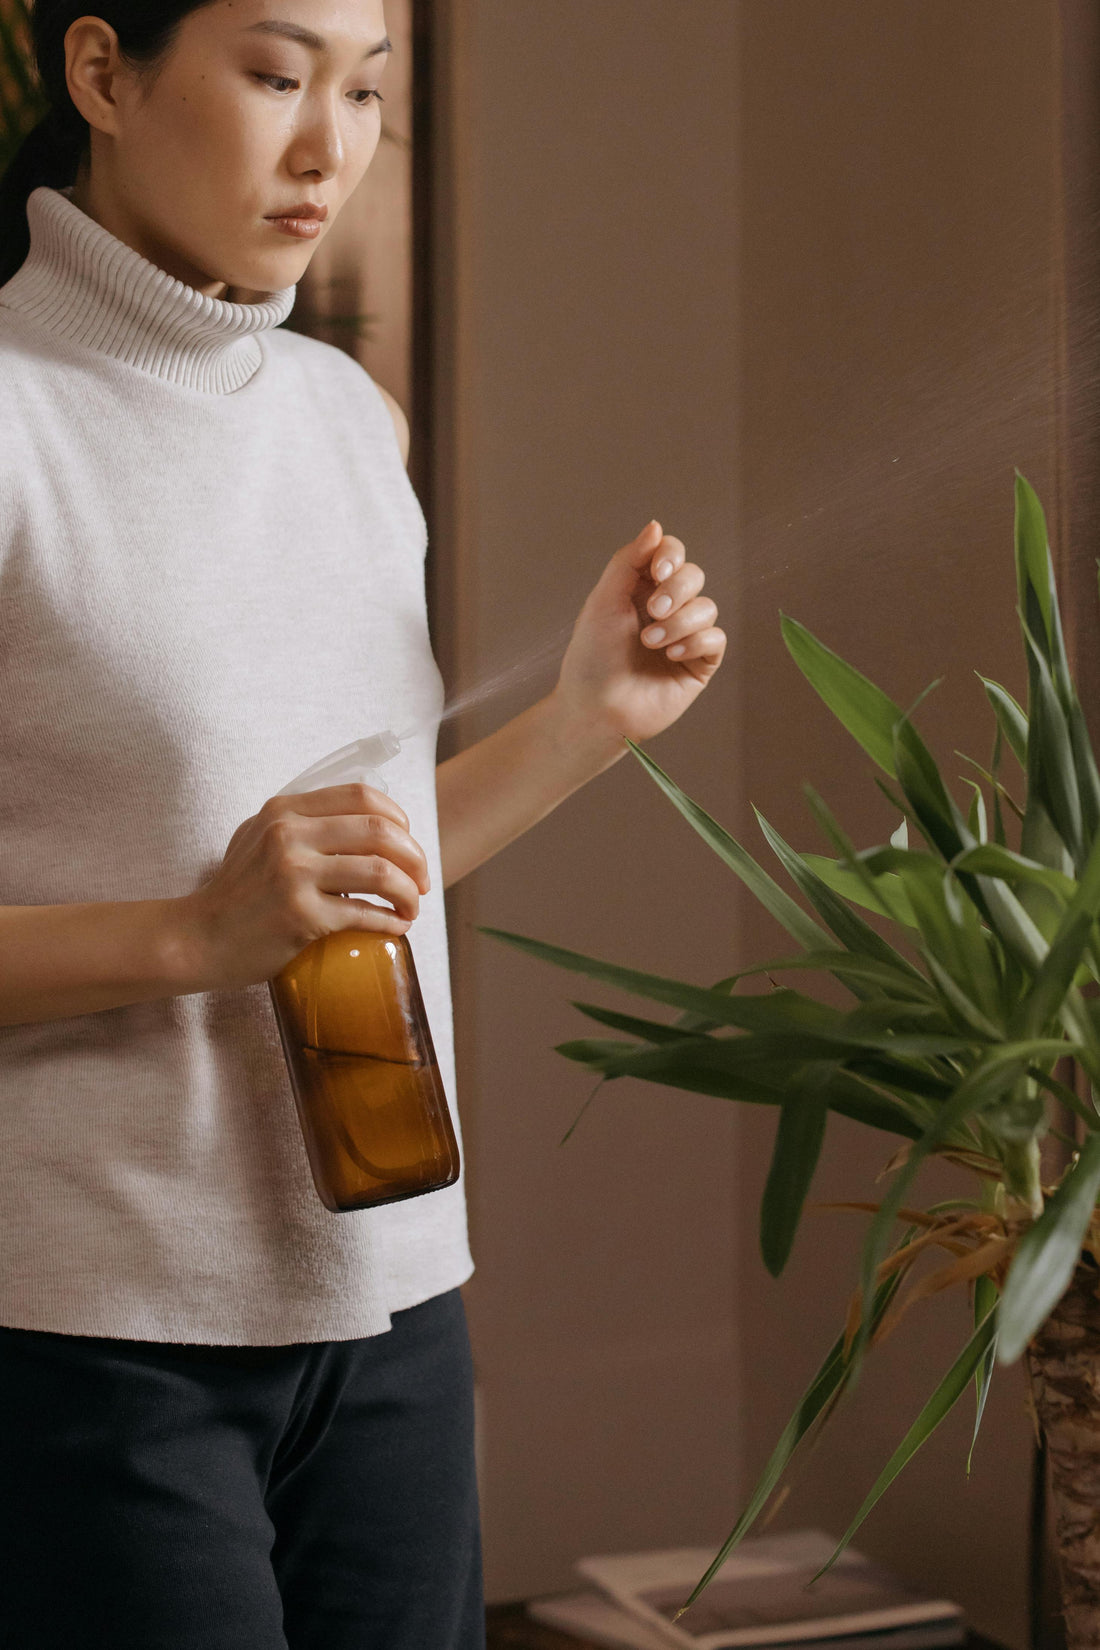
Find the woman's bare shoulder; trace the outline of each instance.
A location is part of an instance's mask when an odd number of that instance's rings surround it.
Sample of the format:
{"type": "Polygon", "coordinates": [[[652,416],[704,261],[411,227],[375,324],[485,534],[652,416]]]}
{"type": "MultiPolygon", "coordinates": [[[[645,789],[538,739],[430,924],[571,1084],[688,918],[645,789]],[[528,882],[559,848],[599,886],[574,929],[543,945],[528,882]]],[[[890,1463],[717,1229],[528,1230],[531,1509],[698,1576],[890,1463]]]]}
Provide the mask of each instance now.
{"type": "Polygon", "coordinates": [[[407,465],[410,445],[410,429],[407,417],[403,409],[395,397],[380,384],[375,381],[380,394],[385,402],[393,421],[396,435],[403,462],[407,465]]]}

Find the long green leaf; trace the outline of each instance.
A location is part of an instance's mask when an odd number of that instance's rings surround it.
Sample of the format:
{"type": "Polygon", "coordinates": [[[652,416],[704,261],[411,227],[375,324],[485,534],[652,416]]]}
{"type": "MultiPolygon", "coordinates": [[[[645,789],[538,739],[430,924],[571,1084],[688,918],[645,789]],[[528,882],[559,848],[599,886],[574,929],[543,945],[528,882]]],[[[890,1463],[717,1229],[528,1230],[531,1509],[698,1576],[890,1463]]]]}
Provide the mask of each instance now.
{"type": "Polygon", "coordinates": [[[693,1035],[689,1030],[636,1016],[619,1013],[601,1006],[575,1000],[570,1004],[592,1019],[615,1029],[625,1031],[642,1038],[655,1045],[679,1043],[693,1035]]]}
{"type": "Polygon", "coordinates": [[[766,839],[792,879],[843,945],[853,952],[879,960],[902,972],[919,978],[919,972],[826,884],[784,840],[759,811],[754,809],[758,823],[766,839]]]}
{"type": "Polygon", "coordinates": [[[807,1194],[820,1155],[828,1112],[828,1087],[838,1068],[835,1063],[823,1062],[808,1070],[782,1103],[771,1164],[762,1199],[760,1221],[761,1252],[766,1267],[773,1276],[780,1275],[789,1257],[807,1194]]]}
{"type": "Polygon", "coordinates": [[[1080,703],[1074,693],[1067,715],[1082,813],[1082,827],[1086,841],[1091,841],[1100,829],[1100,779],[1088,729],[1080,703]]]}
{"type": "MultiPolygon", "coordinates": [[[[1029,975],[1038,969],[1049,948],[1046,940],[1012,891],[996,878],[977,876],[973,879],[978,886],[990,927],[1009,955],[1017,958],[1029,975]]],[[[928,873],[919,871],[919,861],[925,861],[941,874],[936,860],[930,855],[915,855],[895,848],[867,850],[864,856],[870,869],[877,875],[887,871],[896,871],[905,880],[912,900],[913,894],[908,882],[911,866],[914,874],[927,878],[928,873]]],[[[926,935],[930,945],[942,956],[937,938],[926,935]]],[[[973,852],[980,846],[974,843],[973,852]]]]}
{"type": "Polygon", "coordinates": [[[940,1055],[948,1052],[946,1045],[952,1044],[956,1054],[968,1054],[975,1039],[965,1033],[960,1034],[958,1027],[936,999],[934,990],[928,988],[926,997],[903,1000],[879,995],[868,999],[846,1014],[839,1023],[846,1034],[854,1038],[870,1031],[886,1033],[886,1042],[881,1045],[887,1052],[920,1053],[920,1049],[905,1046],[915,1034],[923,1034],[936,1040],[923,1046],[923,1052],[940,1055]]]}
{"type": "MultiPolygon", "coordinates": [[[[736,1061],[731,1044],[742,1040],[700,1037],[691,1043],[656,1048],[610,1040],[582,1039],[556,1045],[557,1052],[609,1077],[633,1076],[687,1091],[750,1104],[782,1105],[801,1061],[736,1061]]],[[[883,1072],[876,1071],[875,1062],[868,1060],[865,1074],[839,1071],[828,1091],[829,1108],[856,1121],[908,1139],[918,1139],[926,1125],[927,1105],[921,1101],[919,1089],[888,1091],[887,1086],[898,1074],[898,1066],[882,1060],[883,1072]]]]}
{"type": "Polygon", "coordinates": [[[1026,974],[1030,975],[1040,966],[1049,948],[1048,942],[1017,896],[998,879],[979,876],[976,880],[980,888],[990,926],[1008,955],[1019,963],[1026,974]]]}
{"type": "Polygon", "coordinates": [[[880,1474],[827,1562],[812,1580],[824,1573],[836,1562],[869,1512],[919,1448],[939,1425],[964,1392],[997,1335],[997,1310],[995,1306],[979,1327],[923,1408],[880,1474]]]}
{"type": "Polygon", "coordinates": [[[918,971],[901,970],[888,963],[839,949],[811,951],[796,957],[775,959],[745,971],[738,977],[746,979],[762,975],[770,976],[789,971],[831,973],[841,980],[875,986],[894,1003],[896,1013],[898,1001],[928,1003],[934,1001],[934,993],[928,983],[918,971]]]}
{"type": "Polygon", "coordinates": [[[989,781],[991,785],[994,820],[993,833],[993,841],[1000,847],[1007,847],[1007,836],[1001,799],[1003,787],[999,777],[999,772],[1005,740],[1000,724],[996,728],[990,762],[989,781]]]}
{"type": "MultiPolygon", "coordinates": [[[[983,1356],[975,1376],[976,1394],[975,1419],[966,1465],[967,1477],[971,1470],[973,1455],[984,1414],[995,1364],[997,1339],[996,1334],[983,1356]]],[[[997,1303],[998,1289],[990,1276],[981,1274],[974,1282],[974,1324],[977,1331],[997,1303]]]]}
{"type": "MultiPolygon", "coordinates": [[[[926,965],[934,958],[940,969],[949,974],[958,989],[986,1019],[996,1022],[1001,998],[1000,975],[974,905],[967,896],[952,902],[948,896],[950,880],[942,863],[929,853],[891,848],[874,851],[865,856],[869,868],[877,874],[891,868],[901,879],[923,939],[926,965]]],[[[964,895],[969,896],[970,882],[963,882],[964,895]]]]}
{"type": "Polygon", "coordinates": [[[895,768],[899,785],[926,838],[948,860],[975,843],[960,812],[948,793],[936,763],[911,722],[906,717],[894,729],[895,768]]]}
{"type": "MultiPolygon", "coordinates": [[[[679,1014],[674,1023],[679,1028],[689,1030],[708,1031],[715,1028],[717,1023],[705,1015],[688,1011],[679,1014]]],[[[715,991],[729,992],[738,983],[742,976],[737,974],[726,977],[710,988],[715,991]]]]}
{"type": "MultiPolygon", "coordinates": [[[[1077,886],[1073,877],[1049,863],[1056,858],[1071,871],[1072,866],[1052,826],[1045,846],[1038,846],[1033,831],[1039,819],[1047,819],[1043,810],[1034,804],[1029,807],[1027,838],[1030,853],[1017,853],[999,844],[989,844],[963,853],[952,864],[952,872],[977,875],[982,891],[987,918],[1007,949],[1019,956],[1015,932],[1021,911],[1040,939],[1044,950],[1056,930],[1066,905],[1073,899],[1077,886]],[[1012,935],[1000,932],[1007,914],[1012,924],[1012,935]],[[1053,851],[1053,843],[1059,844],[1057,856],[1053,851]],[[1033,856],[1037,853],[1044,855],[1041,860],[1033,856]]],[[[1028,948],[1029,967],[1036,968],[1042,961],[1028,948]]]]}
{"type": "Polygon", "coordinates": [[[1076,895],[1064,913],[1046,956],[1037,972],[1020,1008],[1019,1031],[1022,1036],[1037,1036],[1044,1032],[1062,1007],[1090,942],[1094,925],[1100,912],[1100,835],[1093,843],[1076,895]]]}
{"type": "Polygon", "coordinates": [[[1077,873],[1074,859],[1045,807],[1037,791],[1033,790],[1029,793],[1023,818],[1019,850],[1023,856],[1072,878],[1077,873]]]}
{"type": "MultiPolygon", "coordinates": [[[[804,783],[803,792],[818,824],[832,844],[842,866],[857,879],[862,886],[865,896],[871,900],[873,909],[877,909],[880,903],[880,887],[866,865],[865,860],[823,799],[811,785],[804,783]]],[[[908,827],[904,816],[894,835],[904,839],[904,846],[908,846],[908,827]]],[[[888,908],[884,914],[893,919],[888,908]]]]}
{"type": "MultiPolygon", "coordinates": [[[[706,1050],[708,1058],[725,1069],[766,1066],[777,1073],[790,1071],[808,1061],[835,1059],[857,1064],[864,1059],[892,1062],[895,1068],[906,1073],[931,1059],[970,1054],[975,1040],[961,1036],[953,1029],[923,1030],[918,1020],[912,1029],[903,1024],[896,1033],[881,1024],[852,1016],[840,1018],[833,1027],[803,1029],[794,1024],[772,1029],[762,1028],[743,1035],[708,1036],[690,1040],[706,1050]]],[[[899,1018],[904,1005],[898,1004],[884,1016],[888,1028],[896,1012],[899,1018]]],[[[691,1049],[688,1041],[670,1045],[669,1054],[691,1049]]],[[[760,1000],[775,1006],[775,997],[760,1000]]],[[[1067,1054],[1071,1045],[1058,1045],[1067,1054]]]]}
{"type": "MultiPolygon", "coordinates": [[[[1046,653],[1063,708],[1067,710],[1075,696],[1062,627],[1052,555],[1043,511],[1037,496],[1025,480],[1024,487],[1030,494],[1038,518],[1040,530],[1036,550],[1034,580],[1040,608],[1045,594],[1046,653]]],[[[1024,616],[1027,625],[1032,626],[1032,617],[1025,605],[1024,616]]]]}
{"type": "Polygon", "coordinates": [[[1025,628],[1025,641],[1029,652],[1031,668],[1030,736],[1028,770],[1028,808],[1036,801],[1043,806],[1076,864],[1080,864],[1082,852],[1082,818],[1076,768],[1068,723],[1049,666],[1030,630],[1025,628]]]}
{"type": "Polygon", "coordinates": [[[978,674],[993,709],[1003,736],[1022,767],[1027,769],[1027,749],[1029,728],[1027,715],[1011,693],[1000,684],[978,674]]]}
{"type": "Polygon", "coordinates": [[[933,954],[929,953],[926,957],[926,964],[930,974],[947,1004],[954,1009],[959,1021],[983,1042],[1004,1041],[1004,1035],[1000,1028],[984,1013],[933,954]]]}
{"type": "Polygon", "coordinates": [[[1100,1182],[1100,1133],[1092,1133],[1081,1147],[1079,1157],[1046,1205],[1040,1218],[1024,1233],[1010,1267],[1001,1302],[1001,1333],[997,1361],[1007,1364],[1016,1360],[1068,1287],[1081,1251],[1082,1240],[1096,1205],[1100,1182]]]}
{"type": "Polygon", "coordinates": [[[1037,1084],[1058,1099],[1069,1109],[1083,1120],[1090,1132],[1100,1127],[1100,1116],[1094,1104],[1091,1106],[1071,1088],[1056,1078],[1047,1070],[1034,1066],[1029,1068],[1028,1074],[1037,1084]]]}
{"type": "MultiPolygon", "coordinates": [[[[942,879],[938,865],[926,856],[915,860],[916,872],[924,882],[931,879],[938,911],[937,926],[946,932],[951,955],[962,947],[968,953],[964,968],[956,971],[969,982],[975,981],[990,1007],[999,999],[999,980],[994,963],[988,954],[976,911],[957,898],[951,907],[945,895],[951,878],[942,879]]],[[[968,1031],[974,1033],[981,1042],[1002,1040],[1001,1028],[980,1008],[947,971],[936,955],[934,946],[925,945],[923,961],[936,986],[968,1031]]],[[[810,786],[803,787],[819,823],[845,861],[846,868],[863,889],[865,898],[875,898],[886,877],[875,879],[868,867],[866,854],[858,853],[822,799],[810,786]]],[[[919,919],[902,877],[888,873],[890,881],[897,884],[914,924],[921,930],[919,919]]],[[[908,833],[905,819],[895,834],[901,852],[907,851],[908,833]]],[[[923,990],[925,982],[918,970],[913,972],[923,990]]],[[[927,920],[923,932],[928,939],[927,920]]]]}
{"type": "MultiPolygon", "coordinates": [[[[779,1483],[796,1450],[818,1420],[843,1392],[848,1379],[850,1361],[845,1351],[844,1336],[839,1336],[809,1385],[782,1433],[733,1529],[679,1611],[680,1616],[694,1603],[756,1522],[779,1483]]],[[[901,1273],[897,1272],[878,1287],[873,1305],[872,1322],[876,1328],[894,1300],[901,1281],[901,1273]]],[[[904,1248],[915,1236],[915,1228],[909,1228],[901,1237],[896,1249],[904,1248]]]]}
{"type": "Polygon", "coordinates": [[[802,859],[812,872],[845,900],[911,928],[916,928],[916,921],[902,883],[896,875],[891,874],[873,880],[873,893],[859,875],[838,862],[819,855],[803,854],[802,859]]]}
{"type": "Polygon", "coordinates": [[[706,1016],[717,1024],[747,1029],[789,1031],[797,1026],[821,1034],[841,1018],[837,1012],[816,1001],[787,990],[764,996],[735,998],[723,993],[596,959],[577,952],[492,927],[478,926],[477,931],[499,940],[541,960],[603,981],[623,990],[706,1016]]]}
{"type": "Polygon", "coordinates": [[[1018,470],[1015,481],[1015,510],[1014,533],[1019,605],[1024,623],[1031,627],[1034,623],[1033,614],[1042,623],[1036,637],[1042,642],[1047,658],[1051,660],[1054,629],[1054,599],[1052,569],[1045,516],[1037,494],[1018,470]]]}
{"type": "Polygon", "coordinates": [[[965,871],[999,878],[1012,886],[1022,883],[1032,883],[1040,886],[1057,896],[1061,906],[1068,904],[1076,893],[1076,883],[1072,877],[993,842],[965,851],[952,862],[951,868],[956,871],[965,871]]]}
{"type": "Polygon", "coordinates": [[[895,777],[893,729],[904,713],[880,689],[815,637],[800,623],[784,615],[781,619],[782,636],[795,663],[829,708],[872,759],[891,777],[895,777]]]}
{"type": "Polygon", "coordinates": [[[973,794],[967,817],[967,823],[971,836],[984,845],[988,841],[989,835],[984,795],[980,783],[967,776],[963,782],[972,790],[973,794]]]}
{"type": "Polygon", "coordinates": [[[639,745],[627,738],[626,743],[645,769],[702,838],[735,873],[755,897],[798,943],[807,949],[830,945],[829,937],[761,867],[735,839],[681,789],[639,745]]]}
{"type": "MultiPolygon", "coordinates": [[[[794,1061],[834,1057],[838,1049],[876,1051],[903,1058],[948,1055],[967,1049],[967,1039],[957,1036],[911,1034],[897,1037],[868,1030],[823,1003],[785,988],[763,996],[737,997],[627,968],[496,928],[479,927],[477,931],[498,939],[537,958],[604,981],[626,991],[708,1015],[719,1024],[757,1033],[757,1042],[770,1033],[776,1049],[788,1048],[794,1061]]],[[[719,1046],[729,1048],[748,1043],[748,1039],[727,1039],[719,1046]]],[[[770,1058],[772,1046],[761,1043],[760,1047],[770,1058]]],[[[734,1049],[735,1057],[744,1058],[738,1047],[734,1049]]]]}

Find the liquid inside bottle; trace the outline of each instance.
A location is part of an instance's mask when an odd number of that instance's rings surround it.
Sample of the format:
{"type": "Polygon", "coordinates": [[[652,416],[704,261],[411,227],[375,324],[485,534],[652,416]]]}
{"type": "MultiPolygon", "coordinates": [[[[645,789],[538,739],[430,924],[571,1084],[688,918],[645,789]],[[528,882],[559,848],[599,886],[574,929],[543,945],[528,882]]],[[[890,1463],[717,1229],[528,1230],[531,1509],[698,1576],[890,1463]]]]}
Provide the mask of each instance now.
{"type": "Polygon", "coordinates": [[[459,1154],[407,936],[344,930],[313,942],[269,984],[314,1183],[323,1203],[336,1213],[409,1198],[453,1184],[459,1175],[459,1154]]]}

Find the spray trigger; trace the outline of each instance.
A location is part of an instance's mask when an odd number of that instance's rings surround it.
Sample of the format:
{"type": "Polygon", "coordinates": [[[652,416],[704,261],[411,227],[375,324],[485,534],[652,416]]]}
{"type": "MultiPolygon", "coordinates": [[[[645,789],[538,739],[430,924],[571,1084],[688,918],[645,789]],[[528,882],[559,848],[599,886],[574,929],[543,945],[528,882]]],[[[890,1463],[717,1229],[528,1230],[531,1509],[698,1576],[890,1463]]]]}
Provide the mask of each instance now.
{"type": "Polygon", "coordinates": [[[401,750],[401,740],[389,729],[345,745],[323,757],[301,772],[276,794],[291,795],[345,783],[367,783],[389,795],[388,787],[377,770],[401,750]]]}

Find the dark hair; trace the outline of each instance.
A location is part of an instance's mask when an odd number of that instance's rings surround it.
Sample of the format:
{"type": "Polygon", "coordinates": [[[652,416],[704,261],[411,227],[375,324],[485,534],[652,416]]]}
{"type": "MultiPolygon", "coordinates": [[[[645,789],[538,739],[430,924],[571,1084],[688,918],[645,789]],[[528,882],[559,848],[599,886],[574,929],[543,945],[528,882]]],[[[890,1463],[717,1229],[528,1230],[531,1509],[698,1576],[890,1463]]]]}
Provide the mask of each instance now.
{"type": "Polygon", "coordinates": [[[40,185],[61,188],[73,183],[88,145],[89,126],[72,101],[67,87],[64,39],[71,24],[84,15],[98,15],[116,31],[122,56],[134,67],[152,68],[171,46],[184,17],[208,4],[209,0],[174,3],[169,0],[106,0],[96,11],[71,0],[36,0],[30,18],[34,59],[39,81],[51,108],[25,138],[0,179],[0,284],[9,279],[24,261],[30,246],[25,204],[31,192],[40,185]]]}

